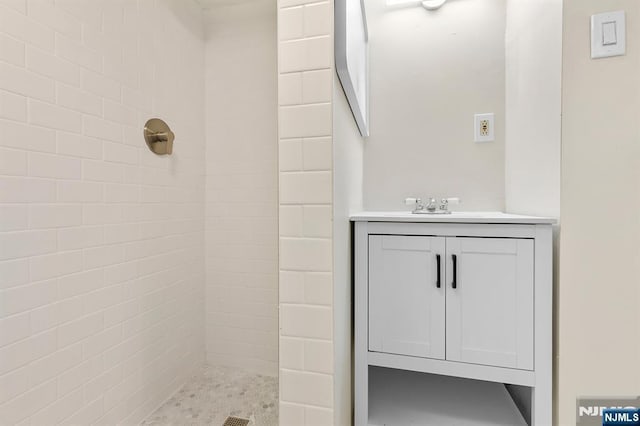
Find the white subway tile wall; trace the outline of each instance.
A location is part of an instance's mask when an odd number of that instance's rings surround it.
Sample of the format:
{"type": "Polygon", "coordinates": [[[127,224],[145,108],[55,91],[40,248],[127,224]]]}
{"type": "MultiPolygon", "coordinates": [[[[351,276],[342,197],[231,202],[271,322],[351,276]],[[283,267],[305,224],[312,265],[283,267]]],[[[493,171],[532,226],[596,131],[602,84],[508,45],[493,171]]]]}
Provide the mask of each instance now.
{"type": "Polygon", "coordinates": [[[279,110],[280,228],[280,426],[334,424],[333,311],[333,267],[332,222],[333,200],[332,163],[333,29],[333,1],[278,0],[279,66],[279,110]]]}
{"type": "Polygon", "coordinates": [[[278,375],[278,180],[276,0],[239,2],[217,2],[204,12],[208,38],[205,49],[207,69],[216,71],[207,73],[207,135],[206,256],[207,278],[206,335],[207,361],[213,365],[227,365],[271,376],[278,375]]]}
{"type": "Polygon", "coordinates": [[[204,213],[205,209],[204,64],[204,40],[201,10],[194,2],[165,0],[0,0],[0,424],[137,424],[173,392],[193,370],[204,362],[204,213]],[[165,119],[177,134],[173,157],[157,157],[148,150],[141,135],[145,120],[156,116],[165,119]]]}

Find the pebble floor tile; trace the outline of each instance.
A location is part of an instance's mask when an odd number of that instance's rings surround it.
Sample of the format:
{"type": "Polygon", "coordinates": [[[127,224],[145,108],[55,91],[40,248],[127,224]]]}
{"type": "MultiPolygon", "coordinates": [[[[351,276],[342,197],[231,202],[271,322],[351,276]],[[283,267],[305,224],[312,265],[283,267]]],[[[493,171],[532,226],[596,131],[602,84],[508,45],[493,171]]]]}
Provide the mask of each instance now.
{"type": "Polygon", "coordinates": [[[172,425],[188,426],[205,425],[222,426],[227,416],[233,416],[250,419],[249,426],[278,426],[278,378],[259,375],[240,370],[236,368],[215,366],[206,366],[198,374],[191,377],[183,387],[144,421],[141,425],[166,426],[172,425]]]}

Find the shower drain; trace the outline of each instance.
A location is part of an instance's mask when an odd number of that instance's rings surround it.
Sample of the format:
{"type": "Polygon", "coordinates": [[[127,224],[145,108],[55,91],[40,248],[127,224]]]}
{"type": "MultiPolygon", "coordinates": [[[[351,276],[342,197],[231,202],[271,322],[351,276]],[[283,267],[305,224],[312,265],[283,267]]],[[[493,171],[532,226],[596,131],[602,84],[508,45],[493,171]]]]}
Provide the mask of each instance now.
{"type": "Polygon", "coordinates": [[[230,416],[225,420],[223,426],[246,426],[249,424],[249,420],[247,419],[240,418],[236,417],[230,416]]]}

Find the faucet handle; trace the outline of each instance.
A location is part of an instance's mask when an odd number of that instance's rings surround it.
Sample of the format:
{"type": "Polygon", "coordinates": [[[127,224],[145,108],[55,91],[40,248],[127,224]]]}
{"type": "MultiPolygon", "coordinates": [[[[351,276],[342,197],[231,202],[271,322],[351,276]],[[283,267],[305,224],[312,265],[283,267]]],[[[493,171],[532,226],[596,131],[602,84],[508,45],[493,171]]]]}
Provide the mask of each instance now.
{"type": "Polygon", "coordinates": [[[440,203],[440,210],[447,212],[448,212],[448,208],[449,204],[458,204],[462,201],[458,198],[456,197],[453,197],[449,198],[443,198],[440,203]]]}
{"type": "Polygon", "coordinates": [[[405,199],[405,205],[410,205],[414,206],[412,212],[415,213],[420,211],[424,209],[424,206],[421,199],[419,198],[410,197],[405,199]]]}

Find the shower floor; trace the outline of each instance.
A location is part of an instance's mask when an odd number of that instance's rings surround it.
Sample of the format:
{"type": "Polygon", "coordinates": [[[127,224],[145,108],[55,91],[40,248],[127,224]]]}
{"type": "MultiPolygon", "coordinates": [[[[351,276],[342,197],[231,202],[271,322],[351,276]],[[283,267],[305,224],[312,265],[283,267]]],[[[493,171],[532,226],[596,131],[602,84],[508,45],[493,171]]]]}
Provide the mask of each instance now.
{"type": "Polygon", "coordinates": [[[205,425],[222,426],[228,416],[233,416],[250,419],[249,426],[278,426],[278,380],[274,377],[264,376],[240,370],[236,368],[215,366],[206,366],[197,374],[191,377],[183,387],[144,421],[141,425],[205,425]]]}

